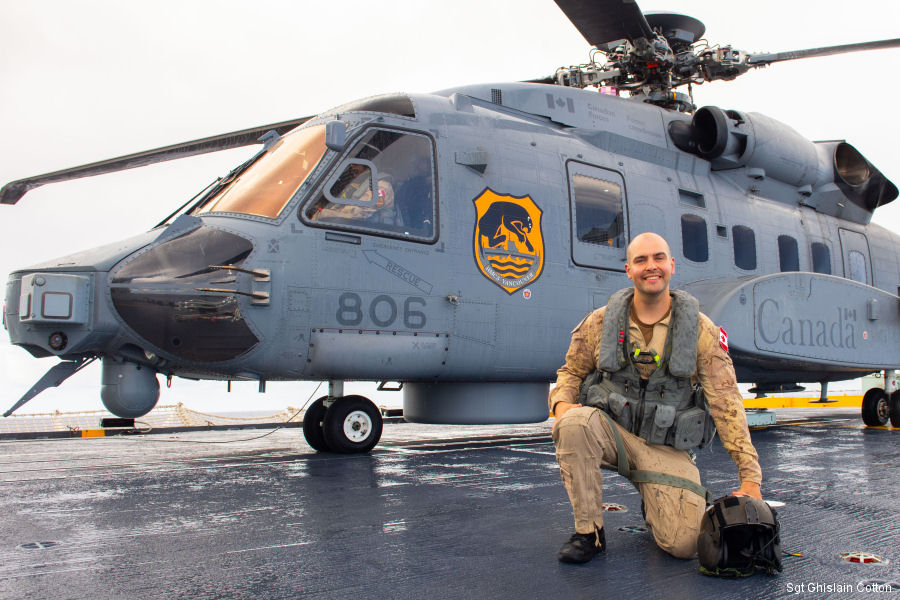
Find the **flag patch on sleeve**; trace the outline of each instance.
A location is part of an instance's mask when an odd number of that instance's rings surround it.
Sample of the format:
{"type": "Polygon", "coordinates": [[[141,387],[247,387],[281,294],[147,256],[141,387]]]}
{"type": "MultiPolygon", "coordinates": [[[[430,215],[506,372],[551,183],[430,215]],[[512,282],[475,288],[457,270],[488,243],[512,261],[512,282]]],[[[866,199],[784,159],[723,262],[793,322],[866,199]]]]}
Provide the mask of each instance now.
{"type": "Polygon", "coordinates": [[[719,332],[719,342],[724,351],[728,352],[728,339],[727,334],[724,329],[720,327],[719,332]]]}

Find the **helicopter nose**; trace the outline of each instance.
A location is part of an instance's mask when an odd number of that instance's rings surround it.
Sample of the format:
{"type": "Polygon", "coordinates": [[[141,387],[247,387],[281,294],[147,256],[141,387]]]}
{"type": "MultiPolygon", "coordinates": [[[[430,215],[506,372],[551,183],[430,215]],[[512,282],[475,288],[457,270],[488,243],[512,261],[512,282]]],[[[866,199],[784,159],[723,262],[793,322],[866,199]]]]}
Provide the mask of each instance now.
{"type": "Polygon", "coordinates": [[[94,311],[98,282],[103,280],[105,274],[94,271],[68,272],[38,272],[12,273],[8,282],[4,314],[4,324],[13,343],[23,347],[36,357],[59,356],[64,358],[87,353],[103,346],[111,337],[108,321],[94,311]]]}
{"type": "Polygon", "coordinates": [[[254,248],[250,241],[235,234],[204,226],[182,236],[162,242],[123,261],[110,272],[110,296],[116,311],[126,325],[145,341],[177,359],[194,363],[209,363],[230,360],[253,348],[259,341],[244,319],[239,300],[241,296],[255,296],[254,291],[244,288],[248,279],[239,267],[254,248]]]}

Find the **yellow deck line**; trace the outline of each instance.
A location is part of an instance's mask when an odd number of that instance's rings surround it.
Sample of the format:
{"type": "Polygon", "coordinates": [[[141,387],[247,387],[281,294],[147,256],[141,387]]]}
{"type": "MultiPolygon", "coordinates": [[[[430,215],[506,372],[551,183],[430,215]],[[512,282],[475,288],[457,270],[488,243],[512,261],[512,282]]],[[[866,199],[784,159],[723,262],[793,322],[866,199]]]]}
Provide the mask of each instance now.
{"type": "Polygon", "coordinates": [[[827,397],[834,402],[826,403],[812,402],[819,399],[808,397],[797,397],[775,396],[763,398],[744,398],[744,408],[762,409],[799,408],[861,407],[862,395],[835,395],[827,397]]]}
{"type": "MultiPolygon", "coordinates": [[[[847,407],[860,408],[863,395],[852,395],[845,394],[827,396],[832,402],[826,403],[818,403],[816,397],[805,397],[771,396],[763,398],[744,398],[743,402],[745,409],[768,409],[791,408],[812,408],[847,407]]],[[[555,416],[551,411],[550,417],[555,416]]]]}

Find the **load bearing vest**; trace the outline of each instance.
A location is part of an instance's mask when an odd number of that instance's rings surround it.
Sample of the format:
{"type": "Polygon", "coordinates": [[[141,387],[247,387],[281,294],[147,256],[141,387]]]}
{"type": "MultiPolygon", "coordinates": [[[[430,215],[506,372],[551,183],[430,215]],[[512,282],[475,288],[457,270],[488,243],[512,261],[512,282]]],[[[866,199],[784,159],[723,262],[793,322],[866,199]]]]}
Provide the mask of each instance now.
{"type": "Polygon", "coordinates": [[[598,361],[598,370],[586,379],[582,388],[582,403],[602,410],[628,431],[644,439],[650,444],[664,444],[683,450],[704,446],[713,438],[715,427],[702,388],[691,385],[691,377],[696,369],[699,322],[699,303],[692,295],[679,290],[673,290],[670,325],[662,353],[656,362],[657,366],[645,380],[634,363],[635,352],[629,341],[629,320],[634,290],[628,287],[612,295],[605,311],[598,361]]]}

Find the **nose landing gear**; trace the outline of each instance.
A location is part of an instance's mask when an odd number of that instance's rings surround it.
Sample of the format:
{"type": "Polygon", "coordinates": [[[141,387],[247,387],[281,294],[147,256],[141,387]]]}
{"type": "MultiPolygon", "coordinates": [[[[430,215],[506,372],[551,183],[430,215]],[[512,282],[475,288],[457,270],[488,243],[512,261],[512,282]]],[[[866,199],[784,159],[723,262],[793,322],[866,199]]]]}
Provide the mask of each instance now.
{"type": "Polygon", "coordinates": [[[367,453],[380,441],[383,425],[383,420],[379,409],[366,397],[355,395],[348,396],[324,396],[317,399],[306,411],[303,422],[304,437],[309,445],[319,452],[354,453],[367,453]]]}

